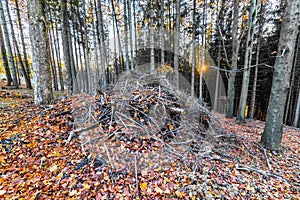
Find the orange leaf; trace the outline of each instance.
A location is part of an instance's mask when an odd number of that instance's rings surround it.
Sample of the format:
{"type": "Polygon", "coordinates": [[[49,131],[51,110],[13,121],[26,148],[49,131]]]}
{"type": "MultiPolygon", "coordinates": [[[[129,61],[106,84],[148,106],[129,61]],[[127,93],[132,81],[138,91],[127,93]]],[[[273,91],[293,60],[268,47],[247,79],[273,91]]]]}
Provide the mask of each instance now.
{"type": "Polygon", "coordinates": [[[148,184],[145,182],[143,182],[140,187],[142,189],[147,189],[148,188],[148,184]]]}

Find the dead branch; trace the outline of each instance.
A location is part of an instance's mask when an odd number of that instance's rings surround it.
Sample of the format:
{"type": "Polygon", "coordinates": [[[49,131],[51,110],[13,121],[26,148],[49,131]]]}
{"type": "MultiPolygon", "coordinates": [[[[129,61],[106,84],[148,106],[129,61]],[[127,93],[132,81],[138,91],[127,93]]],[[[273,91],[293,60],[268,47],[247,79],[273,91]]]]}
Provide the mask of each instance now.
{"type": "Polygon", "coordinates": [[[268,167],[269,171],[273,170],[272,169],[272,167],[269,161],[269,159],[267,155],[267,153],[265,149],[265,148],[262,147],[261,144],[255,142],[256,145],[260,148],[263,153],[268,167]]]}

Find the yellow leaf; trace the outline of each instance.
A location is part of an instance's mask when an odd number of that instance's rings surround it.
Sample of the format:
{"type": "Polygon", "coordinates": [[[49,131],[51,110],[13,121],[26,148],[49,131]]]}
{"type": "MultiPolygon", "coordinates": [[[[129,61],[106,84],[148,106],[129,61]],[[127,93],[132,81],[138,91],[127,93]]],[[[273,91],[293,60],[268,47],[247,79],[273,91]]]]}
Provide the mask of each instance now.
{"type": "Polygon", "coordinates": [[[0,190],[0,195],[4,195],[6,192],[6,190],[0,190]]]}
{"type": "Polygon", "coordinates": [[[247,185],[246,188],[246,190],[250,191],[255,192],[255,188],[250,186],[251,185],[247,185]]]}
{"type": "Polygon", "coordinates": [[[61,179],[63,177],[63,173],[61,171],[57,176],[58,179],[61,179]]]}
{"type": "Polygon", "coordinates": [[[104,180],[107,181],[110,179],[109,176],[104,176],[104,180]]]}
{"type": "Polygon", "coordinates": [[[244,190],[241,194],[242,196],[246,196],[246,192],[244,190]]]}
{"type": "Polygon", "coordinates": [[[183,196],[183,192],[181,192],[177,190],[175,193],[177,197],[182,198],[183,196]]]}
{"type": "Polygon", "coordinates": [[[50,167],[50,172],[53,172],[57,170],[57,165],[55,163],[54,165],[50,167]]]}
{"type": "Polygon", "coordinates": [[[157,187],[155,189],[156,194],[157,193],[158,193],[162,194],[163,192],[163,190],[161,188],[157,187]]]}
{"type": "Polygon", "coordinates": [[[81,185],[87,190],[91,189],[90,188],[90,186],[88,184],[84,183],[81,185]]]}
{"type": "Polygon", "coordinates": [[[173,125],[169,125],[169,130],[172,130],[170,131],[174,130],[174,126],[173,125]]]}
{"type": "Polygon", "coordinates": [[[147,183],[145,182],[143,182],[140,187],[142,189],[147,189],[148,187],[147,183]]]}
{"type": "Polygon", "coordinates": [[[72,190],[69,195],[72,196],[76,195],[77,194],[77,190],[72,190]]]}

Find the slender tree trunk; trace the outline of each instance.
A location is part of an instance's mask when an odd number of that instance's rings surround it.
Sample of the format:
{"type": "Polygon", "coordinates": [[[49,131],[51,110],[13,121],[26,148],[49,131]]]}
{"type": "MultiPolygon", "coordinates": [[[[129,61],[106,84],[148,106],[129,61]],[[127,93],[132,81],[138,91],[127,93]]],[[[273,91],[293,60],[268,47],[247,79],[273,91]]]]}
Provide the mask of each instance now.
{"type": "MultiPolygon", "coordinates": [[[[25,42],[23,30],[22,22],[20,14],[19,5],[18,0],[15,0],[16,9],[18,21],[20,34],[21,38],[22,45],[23,51],[23,57],[25,64],[26,72],[28,77],[30,78],[30,68],[31,68],[29,64],[28,59],[26,47],[25,42]]],[[[31,83],[30,84],[31,86],[31,83]]]]}
{"type": "Polygon", "coordinates": [[[129,0],[124,0],[124,27],[125,25],[124,30],[124,37],[125,49],[125,53],[126,61],[125,59],[126,65],[126,71],[129,71],[130,67],[129,62],[129,56],[128,39],[128,24],[127,7],[127,1],[129,0]]]}
{"type": "Polygon", "coordinates": [[[254,77],[252,93],[251,97],[250,108],[249,116],[252,120],[254,118],[255,108],[256,90],[257,85],[258,67],[259,63],[260,49],[261,43],[262,27],[262,23],[264,10],[263,7],[264,6],[261,2],[261,9],[259,13],[259,19],[258,23],[259,29],[257,41],[256,52],[256,61],[255,66],[254,77]]]}
{"type": "Polygon", "coordinates": [[[174,83],[176,88],[179,88],[179,56],[180,32],[180,0],[176,0],[176,22],[174,36],[175,36],[174,41],[174,83]]]}
{"type": "Polygon", "coordinates": [[[47,34],[47,29],[45,11],[43,0],[33,0],[27,2],[29,19],[30,37],[32,48],[33,67],[34,73],[34,78],[33,76],[34,84],[34,100],[36,104],[48,104],[52,101],[53,97],[52,82],[51,83],[50,61],[49,42],[47,34]]]}
{"type": "Polygon", "coordinates": [[[300,88],[298,91],[298,95],[296,107],[295,112],[293,123],[294,128],[295,127],[298,127],[299,123],[300,113],[300,88]]]}
{"type": "Polygon", "coordinates": [[[14,28],[11,17],[10,12],[9,6],[9,2],[8,0],[4,0],[6,1],[6,5],[7,15],[8,17],[11,30],[11,33],[14,45],[15,45],[15,49],[17,54],[19,64],[20,64],[25,81],[26,85],[26,88],[31,89],[32,89],[31,83],[29,75],[28,75],[23,62],[21,54],[19,49],[17,40],[16,39],[14,28]]]}
{"type": "Polygon", "coordinates": [[[137,29],[136,14],[136,6],[135,1],[137,0],[132,0],[133,4],[133,10],[134,24],[134,35],[135,39],[134,43],[135,47],[135,51],[137,54],[137,41],[138,43],[137,34],[137,29]]]}
{"type": "MultiPolygon", "coordinates": [[[[299,36],[300,36],[299,32],[298,31],[298,36],[297,41],[296,48],[293,61],[293,66],[291,72],[291,80],[290,82],[291,86],[288,90],[287,104],[286,104],[284,120],[284,124],[287,124],[288,119],[289,120],[289,124],[292,124],[292,119],[294,115],[295,110],[293,104],[297,102],[294,102],[292,96],[293,91],[293,87],[297,87],[293,84],[295,84],[296,72],[295,74],[296,67],[298,63],[297,62],[299,54],[300,40],[299,36]]],[[[298,80],[298,87],[300,82],[298,80]]]]}
{"type": "Polygon", "coordinates": [[[195,91],[195,76],[196,60],[196,0],[193,0],[193,25],[192,48],[192,63],[191,80],[191,97],[194,97],[195,91]]]}
{"type": "Polygon", "coordinates": [[[89,45],[88,41],[89,41],[88,35],[87,18],[86,14],[85,13],[85,2],[83,7],[84,13],[84,36],[83,38],[84,44],[83,48],[84,52],[85,68],[87,80],[86,79],[87,87],[87,92],[89,95],[92,91],[91,90],[91,79],[90,68],[89,49],[89,45]]]}
{"type": "Polygon", "coordinates": [[[61,26],[63,50],[63,54],[64,62],[66,70],[66,74],[65,78],[68,96],[69,95],[73,93],[73,82],[72,69],[70,59],[69,38],[69,28],[70,30],[69,22],[69,18],[67,8],[67,0],[61,0],[61,10],[62,24],[61,26]]]}
{"type": "Polygon", "coordinates": [[[269,104],[267,112],[267,116],[264,131],[262,135],[260,143],[265,147],[271,150],[281,150],[281,146],[283,126],[283,117],[287,94],[290,82],[290,78],[292,65],[293,56],[295,48],[298,31],[300,0],[286,0],[285,5],[283,20],[280,35],[278,51],[278,55],[275,62],[273,79],[269,104]]]}
{"type": "Polygon", "coordinates": [[[13,80],[12,79],[8,62],[8,58],[7,57],[5,44],[4,39],[2,27],[1,23],[0,25],[0,43],[1,51],[3,62],[4,67],[6,75],[7,80],[7,84],[5,85],[10,86],[11,86],[13,80]]]}
{"type": "Polygon", "coordinates": [[[216,111],[220,110],[219,109],[219,86],[220,78],[220,74],[219,70],[221,66],[220,67],[221,55],[221,41],[219,42],[218,53],[218,63],[217,65],[218,67],[216,81],[216,85],[215,94],[213,108],[216,111]]]}
{"type": "MultiPolygon", "coordinates": [[[[54,90],[57,91],[58,91],[58,85],[57,70],[54,55],[55,55],[54,52],[55,47],[54,46],[54,29],[53,31],[54,27],[49,23],[49,20],[46,21],[48,21],[49,33],[48,33],[50,42],[50,46],[49,46],[51,55],[50,53],[51,68],[53,80],[54,90]]],[[[50,21],[52,18],[51,9],[48,9],[48,13],[50,21]]]]}
{"type": "Polygon", "coordinates": [[[299,79],[298,82],[297,86],[294,86],[294,83],[296,75],[295,70],[298,63],[297,62],[298,58],[299,60],[300,39],[300,32],[298,32],[298,36],[297,41],[296,50],[294,58],[293,68],[292,71],[293,71],[292,76],[291,86],[293,86],[297,89],[295,89],[296,92],[298,88],[298,92],[294,98],[298,100],[295,100],[296,107],[295,110],[294,107],[289,105],[291,100],[292,102],[293,100],[293,98],[291,98],[292,94],[292,87],[289,88],[288,103],[287,107],[286,108],[286,113],[285,118],[284,120],[286,125],[290,106],[294,111],[294,114],[292,110],[290,112],[290,118],[291,122],[293,117],[294,117],[293,122],[293,126],[298,127],[299,123],[300,115],[300,90],[299,85],[300,87],[300,83],[299,79]]]}
{"type": "Polygon", "coordinates": [[[153,7],[153,1],[151,1],[150,19],[150,28],[149,26],[150,30],[149,29],[150,33],[150,73],[154,74],[156,73],[155,68],[156,70],[155,61],[155,57],[154,40],[154,24],[153,7]]]}
{"type": "Polygon", "coordinates": [[[238,26],[239,6],[239,0],[234,0],[233,22],[232,33],[232,51],[233,49],[232,56],[231,71],[229,77],[227,95],[227,96],[226,117],[231,118],[233,118],[234,107],[235,87],[235,82],[236,72],[238,60],[238,55],[240,43],[237,36],[238,32],[238,26]]]}
{"type": "Polygon", "coordinates": [[[59,38],[58,29],[57,25],[55,23],[55,50],[57,57],[58,68],[58,72],[60,83],[60,88],[63,92],[64,88],[64,81],[62,69],[61,63],[60,46],[60,42],[59,38]]]}
{"type": "Polygon", "coordinates": [[[133,52],[134,52],[133,47],[132,29],[132,22],[131,7],[131,0],[127,0],[128,8],[128,17],[129,21],[128,19],[129,33],[130,48],[131,64],[130,62],[131,66],[131,69],[134,69],[134,63],[133,59],[134,61],[133,52]]]}
{"type": "Polygon", "coordinates": [[[243,79],[242,88],[239,105],[237,120],[244,121],[246,116],[245,117],[245,112],[248,94],[248,90],[250,75],[251,64],[252,58],[253,44],[254,32],[254,28],[256,19],[257,9],[257,5],[256,0],[252,0],[251,2],[251,6],[249,16],[249,24],[247,36],[246,47],[245,59],[244,66],[243,79]]]}
{"type": "Polygon", "coordinates": [[[119,30],[118,26],[118,22],[117,18],[114,4],[114,0],[110,1],[112,2],[112,13],[114,17],[115,22],[115,26],[117,34],[118,42],[119,51],[121,60],[121,64],[123,67],[124,69],[124,59],[121,42],[119,30]]]}
{"type": "Polygon", "coordinates": [[[102,4],[101,0],[98,0],[98,3],[99,13],[97,16],[98,25],[99,41],[99,47],[101,58],[100,60],[101,64],[102,82],[102,86],[105,87],[106,87],[108,83],[107,81],[107,77],[106,68],[107,68],[106,63],[107,65],[106,60],[105,43],[105,39],[104,34],[105,36],[103,25],[102,5],[102,4]]]}
{"type": "Polygon", "coordinates": [[[164,65],[165,59],[165,40],[164,36],[165,37],[164,20],[164,14],[165,4],[164,0],[160,0],[161,5],[160,14],[160,37],[161,53],[161,67],[165,66],[164,65]]]}
{"type": "Polygon", "coordinates": [[[8,30],[5,17],[2,1],[0,1],[0,14],[2,25],[3,30],[5,38],[6,47],[8,52],[9,63],[12,70],[12,75],[13,83],[15,88],[18,88],[19,86],[17,75],[17,70],[14,61],[14,59],[10,42],[9,37],[8,30]]]}

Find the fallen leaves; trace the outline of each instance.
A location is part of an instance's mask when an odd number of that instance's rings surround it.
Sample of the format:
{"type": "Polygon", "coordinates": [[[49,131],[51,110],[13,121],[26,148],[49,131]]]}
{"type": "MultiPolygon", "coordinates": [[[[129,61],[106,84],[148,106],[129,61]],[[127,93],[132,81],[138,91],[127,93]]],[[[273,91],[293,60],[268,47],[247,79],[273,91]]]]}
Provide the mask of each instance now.
{"type": "MultiPolygon", "coordinates": [[[[0,174],[0,199],[67,199],[169,199],[283,199],[299,199],[300,177],[299,143],[300,139],[299,131],[289,127],[284,128],[283,144],[286,148],[286,152],[279,156],[266,151],[272,170],[268,168],[264,154],[258,146],[253,143],[258,142],[263,128],[263,123],[258,121],[251,121],[244,125],[235,123],[229,119],[225,119],[224,126],[225,132],[234,137],[225,137],[220,139],[209,154],[195,162],[184,164],[178,159],[171,162],[162,164],[153,162],[153,170],[141,170],[136,173],[119,170],[114,170],[109,166],[104,164],[104,159],[87,157],[82,153],[80,141],[76,138],[66,145],[66,141],[72,128],[71,99],[66,99],[56,102],[52,107],[33,107],[30,99],[26,100],[19,95],[8,94],[0,95],[1,101],[8,103],[0,108],[0,159],[1,163],[0,174]],[[240,170],[236,168],[236,163],[246,166],[262,170],[275,176],[265,177],[261,174],[251,171],[240,170]],[[15,101],[10,103],[6,101],[15,101]]],[[[116,143],[116,147],[123,151],[130,147],[145,153],[142,161],[146,163],[153,158],[153,152],[161,151],[161,143],[157,141],[153,142],[145,136],[141,145],[137,141],[141,138],[131,138],[129,144],[116,143]]],[[[173,129],[173,125],[169,125],[169,130],[173,129]]],[[[190,158],[195,159],[191,153],[190,158]]]]}

